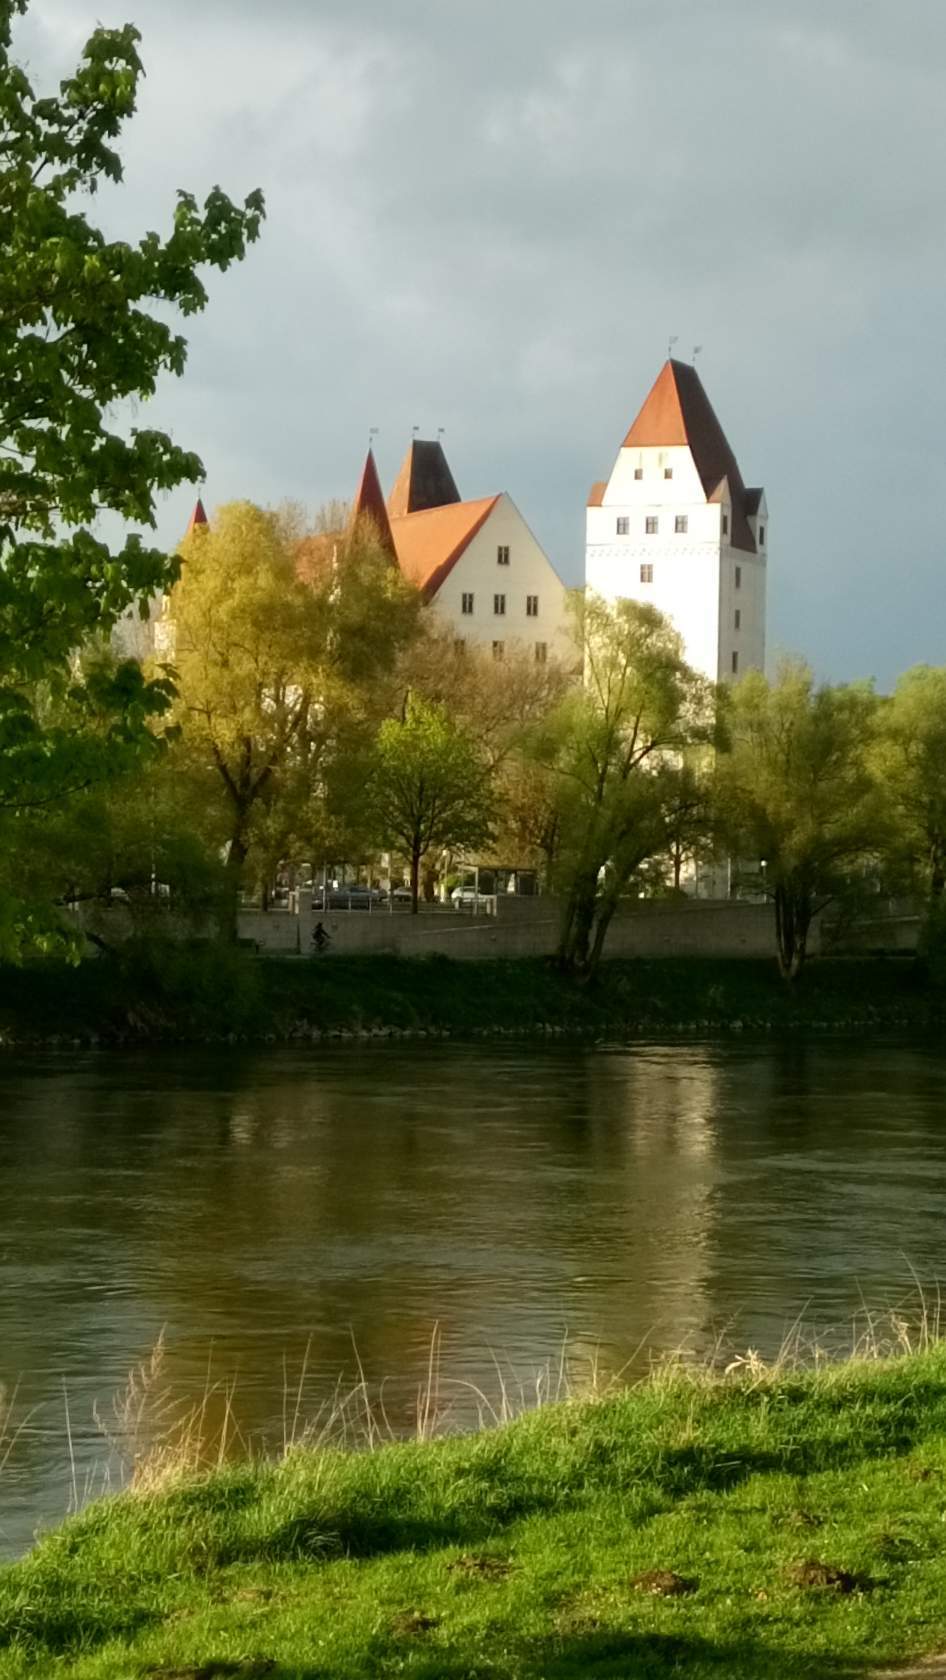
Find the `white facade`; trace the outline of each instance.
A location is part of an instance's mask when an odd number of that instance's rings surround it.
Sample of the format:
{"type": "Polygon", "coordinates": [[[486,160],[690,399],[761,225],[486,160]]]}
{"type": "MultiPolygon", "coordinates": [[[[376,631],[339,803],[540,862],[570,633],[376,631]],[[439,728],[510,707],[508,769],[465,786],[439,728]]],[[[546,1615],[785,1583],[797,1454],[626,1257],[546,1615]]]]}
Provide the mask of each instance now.
{"type": "Polygon", "coordinates": [[[668,363],[621,449],[609,481],[595,487],[587,511],[586,584],[607,599],[628,598],[652,604],[671,620],[682,636],[686,661],[713,682],[733,680],[751,668],[764,668],[768,518],[764,492],[745,490],[726,442],[692,370],[668,363]],[[715,471],[707,471],[727,452],[731,469],[714,483],[715,471]],[[687,386],[704,407],[696,415],[687,413],[687,386]],[[683,404],[676,402],[675,378],[684,388],[683,404]],[[693,443],[687,440],[688,425],[693,427],[693,443]]]}
{"type": "Polygon", "coordinates": [[[492,648],[497,657],[523,651],[539,659],[574,660],[565,586],[509,495],[502,493],[431,599],[430,605],[458,640],[492,648]]]}

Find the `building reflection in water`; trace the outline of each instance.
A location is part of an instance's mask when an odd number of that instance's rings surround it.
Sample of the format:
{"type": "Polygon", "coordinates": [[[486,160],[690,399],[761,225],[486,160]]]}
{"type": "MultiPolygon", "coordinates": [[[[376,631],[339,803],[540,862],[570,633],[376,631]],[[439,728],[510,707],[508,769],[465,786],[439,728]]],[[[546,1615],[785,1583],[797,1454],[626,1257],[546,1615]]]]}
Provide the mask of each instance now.
{"type": "Polygon", "coordinates": [[[578,1389],[645,1365],[650,1351],[707,1351],[731,1315],[744,1313],[734,1337],[772,1351],[796,1311],[840,1319],[862,1292],[873,1301],[909,1259],[924,1279],[937,1273],[946,1200],[945,1065],[923,1049],[826,1045],[802,1054],[786,1046],[720,1044],[600,1050],[433,1047],[215,1058],[89,1058],[0,1068],[0,1385],[20,1384],[21,1411],[36,1410],[4,1485],[0,1549],[25,1541],[37,1515],[61,1516],[71,1475],[64,1436],[63,1379],[67,1385],[79,1484],[104,1456],[92,1414],[166,1331],[162,1393],[183,1406],[214,1387],[207,1415],[221,1417],[228,1383],[243,1432],[279,1444],[295,1409],[310,1416],[364,1372],[396,1429],[410,1429],[428,1374],[433,1326],[443,1338],[438,1394],[460,1424],[476,1421],[480,1397],[532,1398],[537,1372],[578,1389]]]}

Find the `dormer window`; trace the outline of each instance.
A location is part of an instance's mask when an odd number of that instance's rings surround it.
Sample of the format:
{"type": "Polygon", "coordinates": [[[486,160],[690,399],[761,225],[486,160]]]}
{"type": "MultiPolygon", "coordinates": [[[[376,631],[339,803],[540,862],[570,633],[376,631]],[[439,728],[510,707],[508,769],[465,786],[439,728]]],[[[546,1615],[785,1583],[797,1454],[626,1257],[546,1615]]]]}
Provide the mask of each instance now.
{"type": "Polygon", "coordinates": [[[629,534],[629,518],[626,516],[618,516],[616,519],[616,534],[620,536],[625,536],[629,534]]]}

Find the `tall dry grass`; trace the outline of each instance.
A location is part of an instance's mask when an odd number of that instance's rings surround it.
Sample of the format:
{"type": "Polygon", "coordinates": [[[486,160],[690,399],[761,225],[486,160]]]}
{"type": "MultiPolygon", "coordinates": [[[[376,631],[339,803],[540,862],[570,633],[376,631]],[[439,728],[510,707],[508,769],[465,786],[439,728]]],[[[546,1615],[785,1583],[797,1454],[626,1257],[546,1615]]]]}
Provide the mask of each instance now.
{"type": "MultiPolygon", "coordinates": [[[[408,1423],[392,1421],[387,1400],[389,1379],[372,1384],[353,1337],[354,1381],[338,1380],[329,1396],[316,1394],[311,1338],[296,1368],[282,1360],[281,1433],[276,1440],[254,1436],[241,1422],[237,1376],[214,1374],[212,1349],[208,1356],[203,1386],[196,1398],[181,1396],[168,1375],[168,1344],[164,1333],[107,1404],[93,1407],[93,1418],[103,1444],[102,1460],[80,1479],[77,1472],[68,1391],[63,1386],[64,1450],[69,1482],[68,1510],[73,1513],[94,1497],[124,1489],[145,1497],[237,1462],[279,1461],[299,1452],[372,1451],[407,1438],[424,1443],[455,1433],[498,1428],[527,1413],[552,1404],[601,1401],[641,1382],[654,1386],[727,1384],[757,1387],[806,1373],[831,1377],[857,1366],[930,1352],[944,1341],[943,1305],[939,1286],[929,1293],[915,1279],[910,1297],[896,1309],[872,1310],[864,1303],[844,1332],[816,1332],[801,1315],[786,1331],[776,1355],[765,1358],[757,1348],[738,1348],[733,1324],[721,1331],[709,1352],[698,1355],[684,1344],[671,1353],[649,1354],[646,1338],[619,1370],[604,1371],[599,1349],[578,1357],[566,1334],[553,1358],[524,1375],[492,1353],[489,1388],[449,1374],[441,1327],[433,1325],[422,1380],[418,1383],[408,1423]]],[[[0,1478],[12,1461],[33,1414],[17,1415],[16,1391],[0,1391],[0,1478]]]]}

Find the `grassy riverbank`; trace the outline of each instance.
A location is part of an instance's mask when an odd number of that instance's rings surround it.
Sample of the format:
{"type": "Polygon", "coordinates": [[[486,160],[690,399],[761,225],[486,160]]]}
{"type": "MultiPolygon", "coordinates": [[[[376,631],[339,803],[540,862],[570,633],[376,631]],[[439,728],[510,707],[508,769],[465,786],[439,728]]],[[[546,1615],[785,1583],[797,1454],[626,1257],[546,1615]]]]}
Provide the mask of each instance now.
{"type": "Polygon", "coordinates": [[[46,965],[0,970],[0,1035],[6,1043],[197,1041],[235,1037],[258,1040],[387,1033],[475,1035],[557,1033],[617,1036],[677,1031],[923,1029],[943,1023],[946,994],[930,986],[918,964],[908,960],[825,961],[812,963],[798,985],[786,987],[772,963],[753,960],[679,959],[606,961],[592,987],[570,981],[540,959],[465,963],[442,958],[408,959],[382,956],[268,960],[218,947],[140,944],[76,967],[46,965]]]}
{"type": "Polygon", "coordinates": [[[243,1467],[99,1504],[42,1542],[24,1562],[0,1571],[0,1678],[54,1673],[80,1680],[270,1674],[280,1680],[362,1680],[363,1675],[408,1675],[423,1680],[634,1675],[834,1680],[946,1644],[946,1351],[935,1348],[890,1362],[854,1362],[799,1375],[746,1371],[726,1379],[667,1373],[613,1397],[553,1406],[477,1436],[355,1452],[299,1450],[276,1464],[243,1467]]]}

